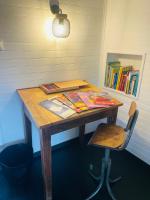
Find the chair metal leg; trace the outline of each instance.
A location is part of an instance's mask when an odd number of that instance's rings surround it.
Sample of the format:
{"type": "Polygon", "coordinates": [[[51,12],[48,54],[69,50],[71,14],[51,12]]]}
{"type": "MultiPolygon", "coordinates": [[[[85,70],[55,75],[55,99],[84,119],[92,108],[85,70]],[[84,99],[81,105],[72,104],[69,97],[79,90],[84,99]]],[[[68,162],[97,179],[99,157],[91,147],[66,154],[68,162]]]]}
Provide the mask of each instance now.
{"type": "Polygon", "coordinates": [[[89,172],[88,170],[89,175],[93,178],[94,181],[100,181],[101,177],[102,176],[97,176],[92,172],[93,170],[93,164],[90,164],[89,167],[89,172]]]}
{"type": "Polygon", "coordinates": [[[90,200],[91,199],[99,192],[103,185],[105,176],[105,166],[106,168],[105,164],[105,160],[103,158],[102,160],[102,164],[101,173],[101,177],[100,182],[96,189],[90,196],[86,198],[86,200],[90,200]]]}
{"type": "Polygon", "coordinates": [[[110,179],[111,161],[110,156],[110,149],[105,149],[105,155],[103,159],[102,160],[101,176],[98,177],[94,175],[91,171],[93,170],[93,166],[91,163],[90,167],[90,171],[89,172],[92,178],[95,180],[100,182],[95,191],[87,198],[84,200],[91,200],[101,189],[105,182],[106,184],[106,186],[109,194],[112,199],[112,200],[116,200],[116,198],[114,196],[110,186],[110,183],[114,183],[120,180],[122,178],[120,177],[119,177],[115,179],[114,180],[110,179]]]}
{"type": "Polygon", "coordinates": [[[121,180],[122,179],[121,175],[120,177],[113,179],[109,178],[109,182],[112,184],[117,182],[121,180]]]}
{"type": "Polygon", "coordinates": [[[102,176],[98,176],[94,175],[91,171],[88,171],[89,175],[93,178],[94,181],[100,181],[101,177],[102,176]]]}
{"type": "Polygon", "coordinates": [[[111,165],[111,160],[109,160],[107,170],[106,179],[106,183],[107,189],[109,194],[112,199],[112,200],[116,200],[116,198],[115,198],[111,189],[109,180],[111,165]]]}

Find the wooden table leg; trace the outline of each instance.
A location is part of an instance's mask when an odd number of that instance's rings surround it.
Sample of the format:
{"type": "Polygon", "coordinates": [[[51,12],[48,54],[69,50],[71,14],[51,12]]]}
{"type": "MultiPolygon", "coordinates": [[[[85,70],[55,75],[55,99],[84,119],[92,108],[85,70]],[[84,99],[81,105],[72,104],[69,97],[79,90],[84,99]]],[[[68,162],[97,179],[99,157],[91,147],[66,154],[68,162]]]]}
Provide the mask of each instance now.
{"type": "Polygon", "coordinates": [[[40,132],[41,151],[42,170],[43,174],[44,181],[45,193],[45,200],[52,200],[52,175],[51,158],[51,138],[50,133],[48,133],[45,129],[41,129],[40,132]]]}
{"type": "Polygon", "coordinates": [[[31,122],[28,118],[26,114],[24,112],[24,128],[25,138],[25,142],[31,146],[32,146],[32,126],[31,122]]]}
{"type": "Polygon", "coordinates": [[[116,124],[117,116],[118,112],[118,108],[114,108],[116,109],[113,109],[111,115],[107,117],[107,123],[110,124],[116,124]]]}
{"type": "Polygon", "coordinates": [[[79,140],[81,145],[85,144],[84,143],[84,139],[85,129],[85,125],[81,125],[80,127],[79,125],[79,140]]]}

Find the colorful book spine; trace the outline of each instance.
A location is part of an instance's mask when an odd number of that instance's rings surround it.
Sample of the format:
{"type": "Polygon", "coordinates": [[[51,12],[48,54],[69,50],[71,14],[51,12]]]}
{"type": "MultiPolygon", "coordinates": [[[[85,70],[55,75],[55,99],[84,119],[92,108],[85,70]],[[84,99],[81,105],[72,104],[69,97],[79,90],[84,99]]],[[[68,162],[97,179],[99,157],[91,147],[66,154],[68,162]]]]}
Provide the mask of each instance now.
{"type": "Polygon", "coordinates": [[[133,95],[136,96],[138,87],[139,79],[139,74],[137,74],[136,77],[136,79],[133,91],[133,95]]]}
{"type": "Polygon", "coordinates": [[[112,87],[113,71],[113,69],[121,68],[120,67],[120,62],[118,61],[116,62],[108,62],[106,67],[105,80],[105,86],[110,87],[112,87]]]}
{"type": "Polygon", "coordinates": [[[127,94],[132,94],[130,95],[136,96],[138,88],[139,78],[139,70],[133,70],[136,69],[132,66],[121,66],[120,62],[109,62],[107,66],[107,73],[105,76],[105,86],[110,87],[108,88],[113,88],[113,89],[121,91],[127,94]],[[134,79],[133,77],[134,75],[134,79]]]}
{"type": "Polygon", "coordinates": [[[121,66],[120,68],[118,78],[116,89],[117,90],[119,90],[119,88],[121,80],[122,72],[123,68],[121,66]]]}

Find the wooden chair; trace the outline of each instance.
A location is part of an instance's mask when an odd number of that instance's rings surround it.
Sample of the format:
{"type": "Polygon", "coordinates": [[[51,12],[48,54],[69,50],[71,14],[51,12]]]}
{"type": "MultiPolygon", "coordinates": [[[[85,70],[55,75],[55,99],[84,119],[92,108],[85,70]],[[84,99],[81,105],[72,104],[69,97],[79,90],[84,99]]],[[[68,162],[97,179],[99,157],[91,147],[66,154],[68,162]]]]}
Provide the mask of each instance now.
{"type": "Polygon", "coordinates": [[[113,150],[120,151],[126,148],[128,144],[134,129],[138,116],[139,111],[135,108],[137,107],[135,102],[132,102],[129,111],[128,116],[129,114],[129,119],[127,125],[125,129],[117,125],[109,124],[101,124],[98,126],[96,131],[89,141],[88,145],[93,146],[95,146],[99,148],[105,148],[105,155],[103,159],[102,158],[101,177],[96,177],[90,170],[89,172],[93,179],[99,181],[99,183],[96,189],[86,200],[89,200],[93,198],[100,190],[104,184],[105,182],[109,194],[112,199],[117,200],[116,199],[113,194],[111,189],[110,184],[116,182],[121,179],[121,177],[117,178],[118,179],[112,180],[110,178],[111,164],[110,151],[113,150]]]}

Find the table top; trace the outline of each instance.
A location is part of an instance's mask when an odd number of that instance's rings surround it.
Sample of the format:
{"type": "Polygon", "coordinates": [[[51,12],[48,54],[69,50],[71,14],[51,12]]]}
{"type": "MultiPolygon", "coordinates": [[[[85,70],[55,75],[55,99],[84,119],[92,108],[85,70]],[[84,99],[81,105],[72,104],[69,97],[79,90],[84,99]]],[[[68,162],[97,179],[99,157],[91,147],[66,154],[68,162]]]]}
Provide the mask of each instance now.
{"type": "MultiPolygon", "coordinates": [[[[98,108],[85,111],[81,113],[77,113],[73,115],[66,119],[62,119],[62,118],[49,111],[40,105],[38,104],[41,102],[47,99],[57,95],[62,95],[62,93],[52,94],[47,95],[46,93],[42,91],[39,87],[36,87],[32,88],[18,89],[17,91],[26,109],[32,118],[38,128],[41,128],[50,125],[56,125],[67,121],[92,115],[92,114],[97,113],[101,111],[112,109],[112,107],[118,107],[124,104],[116,99],[114,99],[116,103],[116,105],[115,106],[111,106],[111,108],[98,108]]],[[[89,84],[89,85],[79,90],[74,90],[77,91],[89,91],[91,90],[96,92],[100,92],[102,90],[91,84],[89,84]]]]}

